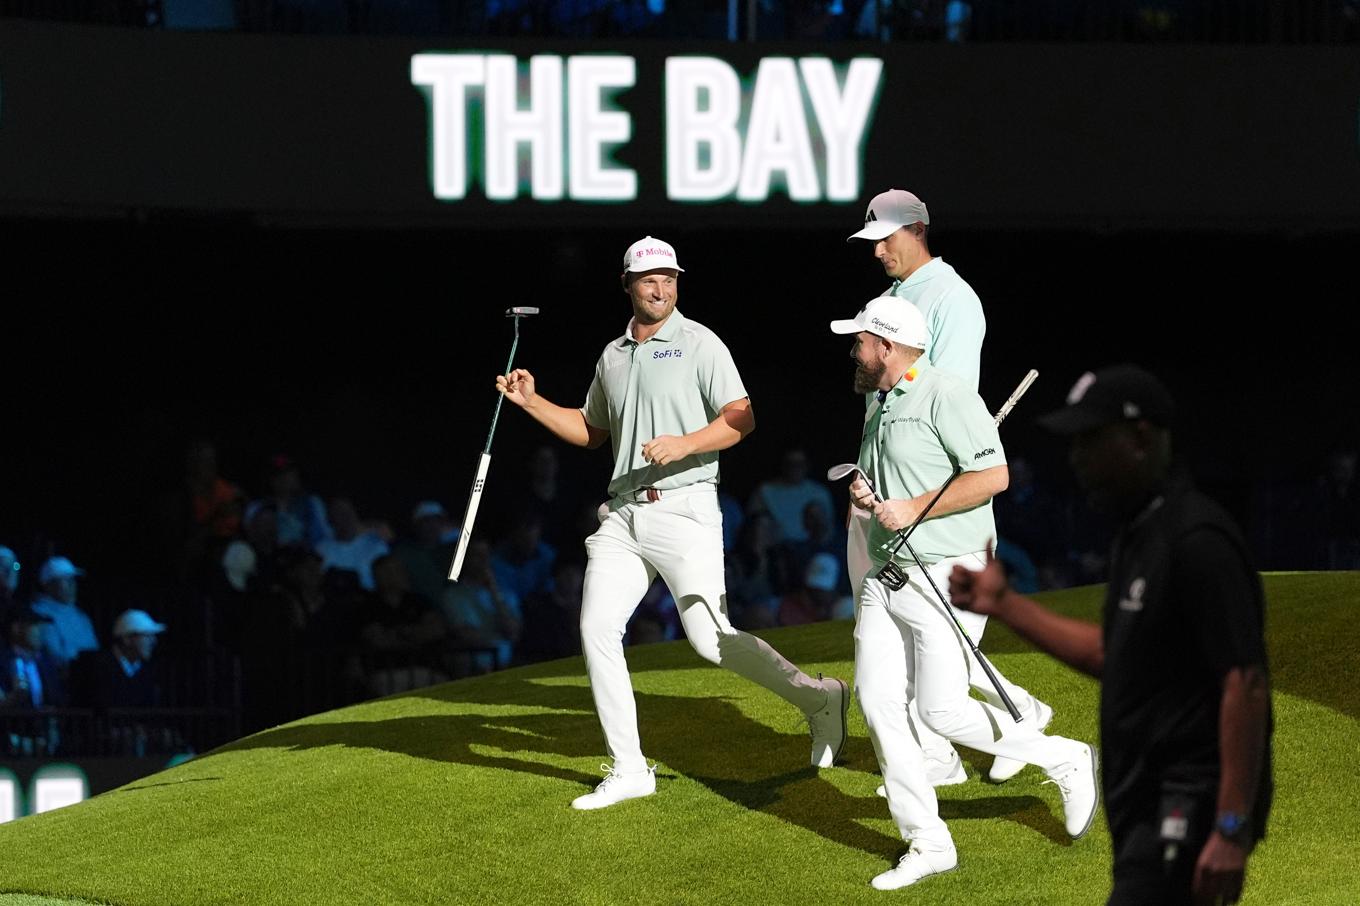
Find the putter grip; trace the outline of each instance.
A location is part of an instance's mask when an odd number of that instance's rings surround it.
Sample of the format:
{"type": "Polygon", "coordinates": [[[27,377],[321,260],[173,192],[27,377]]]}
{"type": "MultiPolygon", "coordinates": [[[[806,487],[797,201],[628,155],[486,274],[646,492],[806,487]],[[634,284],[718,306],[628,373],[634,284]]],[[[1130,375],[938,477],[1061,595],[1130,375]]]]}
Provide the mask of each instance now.
{"type": "Polygon", "coordinates": [[[455,554],[448,576],[448,581],[455,581],[459,579],[470,539],[491,458],[488,453],[483,452],[480,456],[478,466],[460,531],[455,554]]]}

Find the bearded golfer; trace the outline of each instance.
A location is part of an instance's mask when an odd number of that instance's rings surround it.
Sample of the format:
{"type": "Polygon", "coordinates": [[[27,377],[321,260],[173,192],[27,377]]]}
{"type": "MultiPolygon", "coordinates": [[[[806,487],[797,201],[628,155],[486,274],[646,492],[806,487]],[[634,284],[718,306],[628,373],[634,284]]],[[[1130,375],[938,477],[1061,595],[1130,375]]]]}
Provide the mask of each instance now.
{"type": "Polygon", "coordinates": [[[878,404],[865,423],[857,465],[863,474],[849,486],[853,505],[872,511],[867,547],[874,564],[859,591],[854,635],[856,690],[880,764],[892,817],[910,848],[896,866],[872,879],[872,887],[883,890],[900,888],[956,867],[958,859],[952,837],[939,815],[936,795],[926,771],[923,751],[907,721],[907,688],[912,679],[920,715],[926,728],[957,744],[1040,767],[1060,789],[1066,829],[1073,838],[1083,837],[1093,822],[1098,800],[1095,750],[1076,740],[1044,735],[1030,723],[1013,721],[1006,711],[968,696],[971,652],[933,585],[943,587],[955,563],[978,568],[995,533],[990,499],[1009,484],[1006,460],[995,422],[977,393],[961,379],[932,365],[923,353],[930,338],[921,311],[907,300],[880,296],[850,319],[831,322],[833,333],[854,334],[855,390],[873,396],[878,404]],[[924,571],[905,550],[895,554],[896,533],[913,524],[957,468],[961,471],[913,533],[911,543],[924,564],[924,571]],[[895,557],[908,579],[901,588],[890,588],[875,577],[878,570],[895,557]]]}
{"type": "Polygon", "coordinates": [[[625,627],[653,579],[660,574],[676,601],[687,638],[702,658],[734,671],[782,697],[806,714],[812,735],[812,765],[830,767],[845,744],[848,695],[843,681],[809,677],[760,639],[732,627],[726,611],[721,512],[717,501],[718,453],[738,443],[755,428],[750,400],[727,346],[710,329],[682,315],[676,307],[680,269],[673,246],[649,236],[629,246],[623,261],[622,288],[630,300],[633,315],[624,334],[604,347],[583,407],[576,409],[555,405],[537,393],[533,376],[525,368],[497,378],[497,388],[560,439],[590,449],[611,441],[615,464],[599,529],[586,541],[588,558],[581,619],[582,645],[595,704],[613,763],[597,789],[572,801],[576,809],[596,809],[655,793],[655,764],[649,767],[641,749],[634,698],[622,644],[625,627]]]}
{"type": "MultiPolygon", "coordinates": [[[[863,227],[846,239],[868,241],[885,274],[894,281],[882,296],[904,299],[921,311],[926,327],[924,359],[932,366],[952,373],[974,392],[978,389],[981,350],[987,324],[978,295],[944,259],[933,256],[928,245],[930,214],[925,204],[914,193],[892,188],[875,196],[867,205],[863,227]]],[[[909,721],[925,753],[927,776],[936,787],[967,782],[967,773],[961,758],[947,740],[932,732],[920,716],[908,676],[909,721]]],[[[857,594],[871,565],[867,549],[868,511],[852,508],[848,525],[847,556],[852,588],[857,594]]],[[[1054,714],[1050,706],[1010,681],[993,664],[993,672],[1019,710],[1025,722],[1042,730],[1048,726],[1054,714]]],[[[1022,770],[1025,763],[999,755],[990,766],[989,777],[993,782],[1005,782],[1022,770]]],[[[971,684],[992,706],[1002,707],[1002,702],[983,672],[972,665],[971,684]]],[[[959,618],[974,641],[980,644],[987,625],[985,616],[964,612],[959,618]]],[[[871,418],[878,402],[870,396],[866,418],[871,418]]]]}

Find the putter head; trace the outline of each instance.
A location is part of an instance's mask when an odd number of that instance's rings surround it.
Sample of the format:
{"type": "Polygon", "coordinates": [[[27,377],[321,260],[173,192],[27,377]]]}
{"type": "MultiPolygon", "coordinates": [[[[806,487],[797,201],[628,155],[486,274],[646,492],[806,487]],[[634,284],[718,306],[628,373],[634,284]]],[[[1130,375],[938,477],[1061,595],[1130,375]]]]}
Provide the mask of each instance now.
{"type": "Polygon", "coordinates": [[[900,591],[907,583],[907,575],[895,561],[888,561],[876,574],[876,578],[886,587],[894,591],[900,591]]]}
{"type": "Polygon", "coordinates": [[[541,310],[537,307],[528,307],[523,306],[519,307],[513,307],[506,310],[506,317],[523,317],[537,315],[541,310]]]}

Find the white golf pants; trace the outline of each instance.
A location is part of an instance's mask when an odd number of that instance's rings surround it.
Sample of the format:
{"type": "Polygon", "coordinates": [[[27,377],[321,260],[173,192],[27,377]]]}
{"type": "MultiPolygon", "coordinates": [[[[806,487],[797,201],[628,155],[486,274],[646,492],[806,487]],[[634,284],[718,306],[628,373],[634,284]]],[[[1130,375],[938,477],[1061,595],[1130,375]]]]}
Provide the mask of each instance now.
{"type": "MultiPolygon", "coordinates": [[[[914,841],[922,850],[946,851],[954,845],[939,815],[935,791],[925,774],[923,752],[908,721],[906,705],[909,685],[913,685],[922,727],[949,740],[982,751],[1030,763],[1049,771],[1072,759],[1072,740],[1045,736],[1028,722],[1015,723],[1005,710],[968,696],[971,652],[919,569],[911,568],[905,588],[893,592],[872,576],[863,581],[855,628],[856,691],[882,771],[891,813],[904,839],[914,841]]],[[[977,554],[944,560],[928,568],[937,585],[947,595],[947,578],[955,563],[978,569],[984,561],[977,554]]]]}
{"type": "Polygon", "coordinates": [[[642,770],[647,766],[640,745],[635,702],[622,644],[627,624],[654,578],[659,574],[674,596],[687,638],[700,657],[727,668],[777,694],[806,714],[823,709],[827,695],[822,683],[799,670],[765,642],[732,626],[726,612],[721,513],[715,489],[665,491],[657,502],[613,502],[599,529],[585,542],[588,556],[581,619],[582,645],[594,701],[615,770],[626,772],[642,770]]]}
{"type": "MultiPolygon", "coordinates": [[[[865,578],[871,578],[876,571],[869,556],[867,536],[869,522],[873,517],[869,512],[852,506],[847,538],[847,560],[850,582],[858,603],[865,578]]],[[[953,761],[952,748],[947,740],[923,725],[914,694],[912,676],[909,669],[907,680],[907,694],[909,714],[912,729],[928,759],[936,761],[953,761]]],[[[994,674],[1020,712],[1025,722],[1032,722],[1037,714],[1037,701],[1027,690],[1012,683],[989,661],[994,674]]],[[[1004,709],[1004,704],[986,675],[970,656],[969,663],[969,683],[994,707],[1004,709]]],[[[974,643],[980,646],[987,623],[987,616],[963,611],[955,611],[974,643]]],[[[948,594],[947,572],[940,586],[941,591],[948,594]]]]}

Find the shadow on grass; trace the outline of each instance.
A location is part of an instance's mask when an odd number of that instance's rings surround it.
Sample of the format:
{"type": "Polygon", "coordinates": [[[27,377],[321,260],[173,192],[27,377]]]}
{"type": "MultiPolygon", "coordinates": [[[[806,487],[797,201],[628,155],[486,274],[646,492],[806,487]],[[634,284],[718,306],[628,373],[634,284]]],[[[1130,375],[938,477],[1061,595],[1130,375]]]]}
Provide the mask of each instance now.
{"type": "MultiPolygon", "coordinates": [[[[889,859],[900,853],[903,841],[864,826],[864,820],[887,818],[886,803],[878,797],[845,795],[810,766],[771,775],[771,767],[807,764],[807,735],[782,733],[746,716],[728,698],[636,694],[646,752],[669,768],[739,806],[784,820],[839,844],[889,859]]],[[[361,722],[309,723],[266,731],[217,750],[223,752],[269,749],[307,750],[335,746],[379,750],[427,760],[501,769],[564,781],[561,805],[597,784],[601,776],[550,763],[537,756],[602,759],[600,732],[589,690],[577,685],[548,685],[521,680],[510,683],[485,688],[496,705],[508,700],[550,709],[555,713],[523,715],[426,715],[361,722]]],[[[947,819],[1002,818],[1018,822],[1046,837],[1066,843],[1067,837],[1044,803],[1032,796],[941,801],[941,816],[947,819]]],[[[849,769],[870,773],[878,768],[867,740],[851,739],[846,752],[849,769]]],[[[432,700],[475,702],[477,684],[455,684],[421,693],[432,700]]]]}

